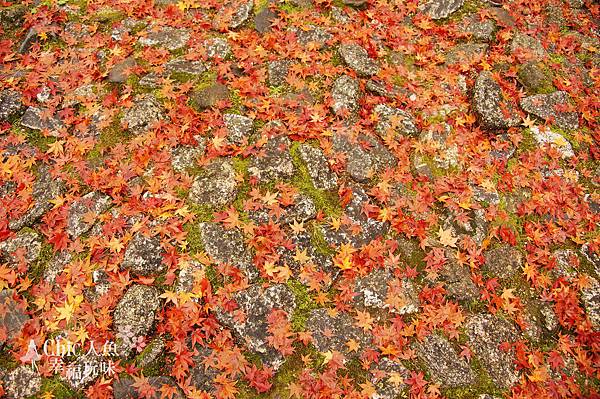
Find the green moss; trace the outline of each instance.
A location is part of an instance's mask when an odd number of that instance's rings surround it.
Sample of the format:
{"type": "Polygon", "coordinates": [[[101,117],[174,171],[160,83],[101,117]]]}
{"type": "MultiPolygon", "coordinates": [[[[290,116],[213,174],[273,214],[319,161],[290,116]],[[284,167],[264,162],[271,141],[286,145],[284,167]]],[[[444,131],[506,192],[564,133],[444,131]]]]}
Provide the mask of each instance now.
{"type": "MultiPolygon", "coordinates": [[[[34,282],[38,282],[42,279],[47,266],[49,262],[54,256],[54,251],[53,246],[46,242],[43,242],[41,248],[40,253],[37,259],[33,262],[30,265],[28,273],[30,277],[34,282]]],[[[21,232],[28,230],[27,228],[21,230],[21,232]]]]}
{"type": "Polygon", "coordinates": [[[84,398],[84,394],[71,389],[64,381],[63,382],[57,374],[51,378],[46,378],[42,379],[41,392],[31,397],[31,399],[38,398],[44,393],[52,393],[54,399],[69,399],[84,398]]]}
{"type": "MultiPolygon", "coordinates": [[[[167,362],[166,352],[163,350],[154,360],[142,368],[143,375],[147,377],[150,376],[159,376],[168,375],[169,373],[167,362]]],[[[143,361],[144,357],[148,356],[148,355],[152,349],[152,342],[136,357],[136,363],[139,364],[143,361]]]]}
{"type": "Polygon", "coordinates": [[[220,277],[218,272],[215,268],[214,266],[210,265],[205,268],[205,275],[206,277],[209,281],[213,290],[214,291],[223,286],[223,281],[220,277]]]}
{"type": "Polygon", "coordinates": [[[330,256],[335,254],[335,250],[328,244],[323,235],[320,225],[315,223],[310,225],[310,230],[311,243],[317,252],[323,255],[330,256]]]}
{"type": "Polygon", "coordinates": [[[184,83],[188,82],[192,80],[196,77],[194,74],[192,74],[185,72],[173,72],[169,75],[170,79],[180,83],[184,83]]]}
{"type": "Polygon", "coordinates": [[[186,237],[187,247],[187,251],[192,254],[196,254],[200,253],[204,251],[204,245],[202,241],[200,232],[198,226],[198,222],[189,222],[183,225],[183,230],[187,233],[186,237]]]}
{"type": "Polygon", "coordinates": [[[216,82],[217,76],[217,75],[215,71],[206,71],[198,77],[195,86],[194,86],[196,90],[201,90],[211,86],[212,85],[216,82]]]}
{"type": "Polygon", "coordinates": [[[476,357],[472,357],[470,363],[471,368],[475,375],[475,383],[466,387],[448,388],[441,390],[443,396],[449,399],[469,399],[476,398],[482,394],[488,394],[494,396],[502,397],[503,396],[502,392],[494,383],[487,372],[476,357]]]}
{"type": "Polygon", "coordinates": [[[345,368],[337,372],[352,379],[353,383],[357,386],[365,382],[369,379],[368,371],[363,368],[360,360],[356,358],[352,358],[345,364],[345,368]]]}
{"type": "Polygon", "coordinates": [[[298,188],[312,199],[317,209],[322,211],[326,216],[333,217],[338,217],[342,215],[342,210],[337,192],[321,190],[315,188],[306,166],[300,157],[299,150],[300,142],[294,142],[290,148],[290,152],[296,171],[292,179],[292,184],[298,188]]]}
{"type": "Polygon", "coordinates": [[[0,352],[0,369],[7,370],[11,370],[19,366],[21,363],[14,358],[10,351],[10,349],[8,346],[4,346],[0,352]]]}
{"type": "Polygon", "coordinates": [[[242,115],[243,103],[243,99],[239,94],[239,90],[235,89],[234,90],[230,90],[229,98],[232,103],[232,106],[226,110],[226,113],[232,113],[240,115],[242,115]]]}
{"type": "Polygon", "coordinates": [[[528,77],[530,73],[534,74],[536,73],[530,69],[536,67],[532,64],[525,64],[518,68],[517,75],[518,81],[532,93],[530,94],[548,94],[557,91],[552,82],[553,74],[549,67],[540,62],[534,65],[536,65],[544,76],[541,82],[535,87],[533,85],[536,80],[528,77]]]}
{"type": "Polygon", "coordinates": [[[438,24],[444,24],[450,21],[461,21],[465,17],[471,14],[476,13],[483,7],[486,5],[480,0],[465,0],[463,6],[457,11],[453,13],[447,18],[441,19],[434,21],[438,24]]]}
{"type": "Polygon", "coordinates": [[[259,1],[255,1],[254,14],[256,15],[260,13],[262,11],[267,8],[269,4],[269,0],[257,0],[259,1]]]}
{"type": "Polygon", "coordinates": [[[149,93],[153,92],[153,89],[146,87],[142,86],[139,84],[140,78],[138,75],[134,74],[130,74],[127,78],[126,82],[125,82],[127,86],[131,87],[134,95],[137,95],[145,93],[149,93]]]}
{"type": "Polygon", "coordinates": [[[117,22],[124,18],[124,14],[122,11],[115,9],[106,7],[99,10],[91,15],[91,20],[97,22],[106,24],[111,23],[117,22]]]}
{"type": "MultiPolygon", "coordinates": [[[[272,387],[268,392],[260,394],[245,382],[240,383],[236,386],[240,391],[235,397],[239,399],[276,399],[289,397],[289,384],[298,380],[300,373],[308,367],[316,369],[323,365],[324,357],[311,345],[306,346],[296,343],[294,345],[295,351],[293,355],[286,357],[285,361],[272,379],[272,387]],[[302,359],[303,356],[309,356],[313,360],[306,366],[302,359]]],[[[263,364],[258,355],[249,353],[244,353],[244,355],[249,362],[258,366],[263,364]]]]}
{"type": "Polygon", "coordinates": [[[44,136],[41,131],[27,128],[18,127],[13,125],[12,129],[14,133],[20,136],[25,136],[25,137],[29,144],[39,149],[40,151],[45,152],[48,150],[50,144],[56,142],[56,138],[51,136],[44,136]]]}
{"type": "Polygon", "coordinates": [[[280,5],[279,4],[279,9],[287,14],[292,14],[298,12],[302,10],[302,7],[301,7],[290,2],[286,2],[280,5]]]}
{"type": "Polygon", "coordinates": [[[305,330],[305,323],[312,310],[318,308],[316,303],[305,286],[296,280],[289,280],[286,284],[294,294],[296,302],[296,308],[293,313],[291,319],[292,329],[297,332],[305,330]]]}
{"type": "Polygon", "coordinates": [[[343,61],[338,51],[334,51],[332,55],[331,62],[333,65],[334,66],[339,66],[343,64],[343,61]]]}

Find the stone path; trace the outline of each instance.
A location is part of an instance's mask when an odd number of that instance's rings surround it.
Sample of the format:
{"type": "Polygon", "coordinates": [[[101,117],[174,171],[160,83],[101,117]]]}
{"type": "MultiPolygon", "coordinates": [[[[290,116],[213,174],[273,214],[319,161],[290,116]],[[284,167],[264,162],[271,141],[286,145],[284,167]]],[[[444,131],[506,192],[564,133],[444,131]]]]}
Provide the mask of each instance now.
{"type": "Polygon", "coordinates": [[[0,9],[0,390],[6,398],[404,398],[597,397],[600,322],[599,149],[600,8],[591,0],[511,1],[429,0],[423,1],[321,0],[257,1],[128,0],[5,1],[0,9]],[[83,352],[51,358],[42,351],[45,341],[75,342],[83,352]],[[90,353],[92,342],[109,352],[90,353]]]}

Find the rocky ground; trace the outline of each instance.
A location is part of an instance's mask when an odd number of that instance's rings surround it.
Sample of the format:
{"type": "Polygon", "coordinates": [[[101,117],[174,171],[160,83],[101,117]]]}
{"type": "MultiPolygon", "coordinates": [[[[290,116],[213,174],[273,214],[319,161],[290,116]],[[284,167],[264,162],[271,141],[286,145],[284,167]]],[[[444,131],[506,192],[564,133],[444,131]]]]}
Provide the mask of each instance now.
{"type": "Polygon", "coordinates": [[[599,161],[600,5],[592,0],[407,0],[206,0],[11,0],[0,2],[0,390],[6,398],[363,398],[594,398],[600,393],[600,310],[599,161]],[[79,353],[49,357],[43,344],[59,339],[79,345],[79,353]],[[108,347],[108,353],[89,350],[108,347]]]}

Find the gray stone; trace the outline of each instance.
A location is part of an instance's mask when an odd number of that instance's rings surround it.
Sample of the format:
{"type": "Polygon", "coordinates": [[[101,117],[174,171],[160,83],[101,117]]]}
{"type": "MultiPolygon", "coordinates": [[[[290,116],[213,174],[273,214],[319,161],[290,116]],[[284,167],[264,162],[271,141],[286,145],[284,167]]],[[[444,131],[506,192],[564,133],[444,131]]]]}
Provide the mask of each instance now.
{"type": "Polygon", "coordinates": [[[372,399],[395,399],[400,397],[406,390],[407,385],[403,382],[410,377],[409,370],[405,368],[399,360],[393,361],[386,357],[380,359],[377,363],[374,363],[370,370],[371,377],[370,380],[376,390],[376,394],[371,396],[372,399]]]}
{"type": "MultiPolygon", "coordinates": [[[[131,377],[123,376],[118,379],[115,379],[112,384],[112,393],[115,399],[135,399],[144,397],[139,392],[134,385],[135,381],[131,377]]],[[[160,397],[160,390],[162,386],[167,386],[175,388],[174,393],[171,399],[183,399],[186,397],[177,384],[175,380],[168,376],[148,376],[148,384],[153,387],[156,393],[150,398],[154,399],[160,397]]]]}
{"type": "Polygon", "coordinates": [[[488,44],[482,43],[461,43],[463,44],[458,44],[451,48],[446,54],[446,65],[463,64],[470,64],[474,62],[479,59],[483,58],[488,48],[488,44]]]}
{"type": "Polygon", "coordinates": [[[530,130],[534,138],[539,146],[542,147],[549,145],[557,150],[563,159],[573,157],[575,154],[569,141],[565,139],[562,135],[553,131],[549,128],[540,128],[534,125],[530,130]]]}
{"type": "Polygon", "coordinates": [[[581,246],[580,252],[585,258],[585,259],[593,265],[595,270],[598,275],[600,275],[600,255],[592,250],[590,247],[590,245],[586,243],[581,246]]]}
{"type": "Polygon", "coordinates": [[[518,381],[519,376],[514,363],[515,357],[513,351],[504,352],[500,349],[500,345],[505,342],[514,343],[518,338],[516,330],[511,323],[503,319],[487,314],[480,314],[469,317],[465,325],[465,331],[468,339],[467,342],[470,348],[478,358],[483,366],[488,372],[492,380],[499,386],[503,388],[508,388],[518,381]]]}
{"type": "Polygon", "coordinates": [[[144,76],[138,81],[139,86],[140,86],[147,89],[157,89],[161,87],[161,78],[162,78],[159,74],[155,73],[149,73],[144,76]]]}
{"type": "Polygon", "coordinates": [[[36,44],[39,40],[38,30],[34,27],[30,27],[32,28],[29,28],[25,36],[21,42],[19,46],[18,52],[21,54],[27,54],[35,42],[36,44]]]}
{"type": "Polygon", "coordinates": [[[137,367],[144,368],[150,366],[158,360],[161,355],[165,352],[165,340],[162,336],[158,336],[149,343],[137,357],[135,362],[137,367]]]}
{"type": "Polygon", "coordinates": [[[381,222],[376,219],[366,216],[362,209],[369,201],[369,197],[366,193],[363,188],[356,184],[352,184],[348,186],[352,192],[352,196],[349,202],[344,209],[345,215],[351,223],[360,227],[360,232],[354,234],[351,228],[346,226],[340,227],[337,231],[327,226],[322,226],[321,229],[325,240],[328,244],[336,246],[345,243],[351,243],[356,249],[367,244],[378,237],[386,234],[389,229],[389,224],[385,222],[381,222]]]}
{"type": "Polygon", "coordinates": [[[514,154],[516,149],[514,145],[510,140],[510,137],[506,134],[499,134],[496,136],[497,142],[493,145],[494,149],[490,151],[490,155],[493,160],[498,160],[504,162],[508,161],[514,154]]]}
{"type": "Polygon", "coordinates": [[[92,84],[85,84],[80,86],[76,89],[69,93],[65,93],[65,96],[63,100],[63,107],[73,107],[79,105],[83,102],[93,100],[95,93],[95,86],[92,84]]]}
{"type": "Polygon", "coordinates": [[[150,275],[156,275],[166,270],[166,265],[162,263],[164,250],[161,247],[159,237],[148,237],[140,233],[136,233],[132,239],[128,244],[121,264],[121,268],[130,270],[135,275],[149,276],[150,275]]]}
{"type": "Polygon", "coordinates": [[[479,118],[483,126],[492,129],[504,129],[518,125],[520,120],[509,106],[507,108],[508,116],[505,115],[501,106],[502,96],[501,88],[494,79],[489,71],[482,71],[476,80],[473,92],[473,107],[479,118]]]}
{"type": "Polygon", "coordinates": [[[273,23],[276,18],[277,18],[278,14],[267,7],[265,7],[255,15],[254,20],[255,28],[259,33],[263,34],[270,31],[273,23]]]}
{"type": "Polygon", "coordinates": [[[441,123],[429,127],[426,131],[422,132],[419,138],[421,142],[425,143],[428,148],[431,148],[435,151],[433,155],[433,160],[438,168],[444,169],[448,169],[451,167],[460,168],[458,149],[458,145],[446,143],[452,131],[452,127],[445,122],[439,122],[441,123]]]}
{"type": "Polygon", "coordinates": [[[359,84],[357,80],[346,75],[342,75],[336,79],[333,85],[331,94],[332,100],[332,110],[337,115],[342,115],[347,113],[352,114],[356,113],[358,110],[358,102],[360,95],[359,84]]]}
{"type": "Polygon", "coordinates": [[[170,51],[174,51],[185,47],[190,37],[189,31],[182,29],[178,29],[170,27],[163,27],[158,30],[150,31],[146,36],[139,39],[139,44],[146,46],[153,46],[166,49],[170,51]]]}
{"type": "Polygon", "coordinates": [[[114,83],[122,83],[126,82],[132,68],[136,67],[137,63],[133,57],[129,57],[114,65],[109,72],[108,77],[108,81],[114,83]]]}
{"type": "Polygon", "coordinates": [[[438,383],[445,387],[453,388],[465,386],[469,385],[475,382],[475,377],[473,372],[466,361],[460,358],[458,352],[446,338],[437,334],[433,334],[424,338],[423,342],[415,342],[416,350],[419,357],[425,364],[434,382],[438,383]]]}
{"type": "Polygon", "coordinates": [[[115,309],[113,317],[113,324],[116,332],[118,349],[120,353],[127,354],[133,349],[135,338],[146,335],[150,330],[154,322],[155,316],[160,306],[160,292],[154,287],[143,285],[134,285],[129,287],[125,294],[118,303],[115,309]]]}
{"type": "Polygon", "coordinates": [[[546,121],[551,119],[560,129],[579,129],[578,116],[576,112],[559,111],[560,107],[569,106],[569,95],[563,91],[556,91],[550,94],[539,94],[523,98],[520,103],[521,107],[527,112],[541,118],[546,121]]]}
{"type": "Polygon", "coordinates": [[[359,8],[364,6],[369,2],[366,0],[343,0],[343,4],[350,6],[359,8]]]}
{"type": "Polygon", "coordinates": [[[5,89],[0,92],[0,121],[6,121],[15,116],[17,116],[23,111],[22,97],[20,93],[16,91],[5,89]]]}
{"type": "Polygon", "coordinates": [[[387,309],[392,313],[401,315],[414,313],[418,312],[419,308],[418,292],[414,288],[412,284],[409,280],[397,280],[388,270],[378,269],[373,271],[366,276],[356,280],[354,288],[354,292],[358,294],[354,299],[355,303],[365,307],[383,309],[387,309]],[[393,287],[393,297],[389,296],[389,287],[393,287]],[[396,306],[391,306],[388,302],[392,302],[396,306]]]}
{"type": "Polygon", "coordinates": [[[467,25],[465,31],[471,34],[472,38],[476,40],[488,42],[494,40],[494,33],[496,29],[496,23],[492,19],[488,19],[481,21],[477,16],[473,16],[466,20],[467,25]]]}
{"type": "Polygon", "coordinates": [[[133,106],[126,110],[121,121],[122,124],[126,124],[128,130],[135,134],[141,134],[146,132],[156,123],[165,118],[162,107],[158,100],[153,95],[144,95],[135,99],[133,106]]]}
{"type": "Polygon", "coordinates": [[[76,390],[81,390],[94,381],[98,377],[101,375],[101,367],[107,367],[102,365],[103,361],[106,365],[107,360],[101,356],[92,354],[84,354],[79,356],[72,362],[64,366],[73,372],[61,377],[72,388],[76,390]]]}
{"type": "Polygon", "coordinates": [[[87,214],[92,213],[98,216],[107,210],[108,210],[111,205],[112,201],[110,197],[98,191],[94,191],[85,195],[80,199],[71,204],[67,218],[67,222],[66,231],[73,240],[91,229],[94,223],[87,223],[85,220],[87,214]]]}
{"type": "Polygon", "coordinates": [[[379,66],[374,60],[370,58],[367,51],[357,44],[342,44],[338,49],[340,56],[346,65],[347,65],[352,69],[360,76],[368,77],[377,74],[379,70],[379,66]]]}
{"type": "Polygon", "coordinates": [[[458,219],[456,213],[449,213],[444,221],[443,225],[444,229],[452,228],[452,235],[460,238],[464,235],[471,237],[478,245],[482,245],[483,241],[487,237],[488,227],[488,223],[485,217],[485,211],[481,209],[477,209],[466,212],[468,220],[463,221],[458,219]]]}
{"type": "Polygon", "coordinates": [[[227,137],[229,142],[237,144],[241,144],[244,140],[244,138],[249,138],[252,132],[253,128],[253,119],[247,117],[242,115],[234,114],[224,114],[223,119],[225,126],[228,132],[227,137]]]}
{"type": "Polygon", "coordinates": [[[14,29],[20,26],[23,22],[24,17],[30,9],[24,4],[19,4],[15,3],[15,4],[0,9],[0,23],[6,30],[14,29]]]}
{"type": "Polygon", "coordinates": [[[47,116],[47,110],[43,108],[32,107],[28,107],[22,117],[21,121],[21,125],[28,128],[35,130],[49,130],[51,135],[55,135],[56,131],[61,129],[65,127],[62,121],[55,116],[47,116]]]}
{"type": "Polygon", "coordinates": [[[48,211],[54,207],[50,201],[55,199],[63,193],[64,189],[64,183],[59,179],[53,177],[46,166],[39,167],[38,177],[33,185],[32,196],[32,203],[27,211],[21,217],[14,219],[9,222],[9,228],[14,231],[19,230],[25,226],[29,226],[35,222],[48,211]]]}
{"type": "MultiPolygon", "coordinates": [[[[6,333],[8,340],[12,340],[19,337],[22,329],[25,324],[30,318],[27,313],[25,304],[14,299],[15,291],[12,289],[3,289],[0,293],[0,314],[0,329],[3,329],[6,333]]],[[[4,342],[0,340],[0,346],[3,346],[4,342]]]]}
{"type": "Polygon", "coordinates": [[[590,282],[589,286],[581,290],[581,297],[587,314],[591,322],[593,327],[596,331],[600,330],[600,283],[596,279],[589,277],[590,282]]]}
{"type": "Polygon", "coordinates": [[[109,291],[112,286],[109,275],[102,269],[97,269],[92,272],[92,281],[94,285],[84,290],[84,296],[88,302],[95,302],[99,300],[102,296],[109,292],[109,291]]]}
{"type": "Polygon", "coordinates": [[[192,100],[195,106],[200,109],[210,108],[215,106],[218,102],[230,99],[229,98],[229,92],[228,87],[220,83],[214,83],[209,86],[194,92],[192,96],[192,100]]]}
{"type": "Polygon", "coordinates": [[[55,254],[49,262],[44,270],[44,280],[50,283],[54,283],[57,276],[61,274],[64,270],[64,267],[72,260],[72,256],[70,252],[64,250],[55,254]]]}
{"type": "Polygon", "coordinates": [[[552,271],[555,276],[560,277],[567,279],[567,281],[575,279],[577,276],[577,266],[576,268],[578,258],[576,252],[570,249],[560,249],[553,252],[552,254],[556,261],[556,267],[552,271]]]}
{"type": "Polygon", "coordinates": [[[522,268],[522,256],[519,250],[507,244],[503,244],[495,248],[488,250],[485,254],[485,259],[484,270],[492,275],[492,277],[498,277],[502,279],[506,279],[511,277],[520,272],[522,268]]]}
{"type": "Polygon", "coordinates": [[[446,262],[439,272],[439,278],[444,284],[448,297],[460,301],[469,301],[479,299],[480,294],[478,289],[471,278],[471,273],[468,265],[461,265],[456,259],[455,254],[451,251],[446,251],[446,262]]]}
{"type": "Polygon", "coordinates": [[[199,390],[213,394],[216,390],[214,384],[214,379],[219,374],[219,370],[210,366],[210,363],[206,361],[213,352],[214,351],[206,347],[201,347],[196,349],[199,352],[197,356],[194,356],[194,366],[190,371],[190,382],[192,386],[199,390]]]}
{"type": "Polygon", "coordinates": [[[284,59],[282,60],[273,61],[268,64],[268,76],[269,84],[273,86],[279,86],[285,84],[289,68],[292,63],[290,60],[284,59]]]}
{"type": "Polygon", "coordinates": [[[345,24],[350,22],[350,19],[345,10],[341,8],[336,6],[332,6],[331,9],[331,17],[336,23],[341,24],[345,24]]]}
{"type": "Polygon", "coordinates": [[[256,156],[252,157],[248,171],[252,176],[256,176],[259,180],[264,182],[291,178],[294,173],[294,167],[289,150],[291,143],[289,139],[285,136],[280,136],[271,139],[262,147],[260,152],[256,156]]]}
{"type": "Polygon", "coordinates": [[[238,5],[229,23],[229,29],[236,29],[241,27],[250,17],[254,2],[252,0],[248,1],[244,1],[235,3],[233,3],[238,5]]]}
{"type": "Polygon", "coordinates": [[[383,145],[379,142],[376,138],[360,134],[358,138],[358,142],[353,141],[345,135],[337,133],[333,135],[333,151],[346,153],[346,171],[356,182],[366,182],[377,174],[382,172],[387,168],[396,166],[397,160],[394,155],[383,145]],[[360,145],[361,142],[366,143],[367,146],[360,145]]]}
{"type": "Polygon", "coordinates": [[[175,287],[176,292],[192,293],[193,288],[196,281],[196,276],[204,273],[202,272],[204,268],[202,264],[194,260],[192,260],[182,264],[180,268],[175,287]]]}
{"type": "Polygon", "coordinates": [[[336,351],[350,357],[357,352],[350,352],[346,343],[351,340],[356,341],[361,352],[371,342],[370,335],[366,333],[363,329],[359,328],[354,325],[354,321],[346,312],[338,312],[334,309],[315,309],[311,313],[305,324],[306,330],[312,333],[313,343],[317,350],[321,352],[336,351]]]}
{"type": "Polygon", "coordinates": [[[431,0],[424,5],[424,9],[433,20],[447,18],[451,14],[457,11],[463,4],[465,0],[431,0]]]}
{"type": "Polygon", "coordinates": [[[221,207],[233,201],[237,193],[237,183],[235,177],[235,171],[230,161],[222,159],[214,161],[204,168],[204,173],[196,177],[189,192],[189,199],[194,203],[201,205],[208,205],[217,207],[221,207]]]}
{"type": "Polygon", "coordinates": [[[298,41],[301,45],[306,46],[311,43],[316,46],[320,49],[326,46],[327,42],[333,39],[333,36],[322,28],[313,25],[309,25],[301,29],[299,28],[292,28],[292,32],[296,35],[298,41]]]}
{"type": "Polygon", "coordinates": [[[513,53],[520,51],[529,53],[532,57],[534,59],[538,60],[544,58],[546,52],[540,41],[530,36],[520,33],[521,32],[516,32],[511,43],[510,51],[513,53]]]}
{"type": "Polygon", "coordinates": [[[171,151],[171,164],[173,168],[176,172],[183,172],[187,170],[196,166],[196,161],[205,151],[205,143],[204,139],[200,137],[197,141],[198,145],[182,145],[175,148],[171,151]]]}
{"type": "Polygon", "coordinates": [[[3,388],[8,398],[15,399],[23,399],[37,394],[41,390],[42,378],[37,372],[32,369],[31,365],[24,364],[9,372],[3,377],[3,388]]]}
{"type": "Polygon", "coordinates": [[[525,88],[530,93],[536,93],[544,91],[552,91],[554,88],[552,84],[552,77],[550,71],[541,62],[531,61],[518,67],[518,73],[517,71],[518,80],[525,88]]]}
{"type": "Polygon", "coordinates": [[[182,57],[180,57],[170,61],[165,64],[165,70],[170,73],[181,73],[188,74],[196,76],[200,75],[208,70],[207,66],[201,61],[196,61],[188,60],[182,57]]]}
{"type": "Polygon", "coordinates": [[[0,259],[8,263],[13,266],[18,266],[20,257],[23,256],[25,262],[29,265],[39,257],[41,251],[42,241],[40,235],[32,231],[30,232],[20,232],[15,237],[9,238],[2,242],[0,242],[0,259]]]}
{"type": "Polygon", "coordinates": [[[376,95],[392,99],[394,97],[396,90],[392,89],[388,89],[385,84],[374,80],[368,80],[365,87],[368,91],[376,95]]]}
{"type": "MultiPolygon", "coordinates": [[[[294,273],[299,273],[299,279],[302,283],[307,284],[307,280],[303,278],[301,271],[303,267],[306,263],[312,263],[316,270],[335,276],[339,269],[335,268],[330,256],[325,255],[316,248],[311,241],[311,235],[306,231],[297,233],[290,231],[286,234],[293,245],[293,249],[291,248],[280,247],[278,252],[281,256],[282,261],[289,266],[294,273]],[[297,259],[297,253],[305,253],[308,260],[304,264],[297,259]]],[[[331,278],[324,277],[323,286],[328,287],[331,283],[331,278]]]]}
{"type": "Polygon", "coordinates": [[[373,109],[378,121],[375,127],[376,133],[383,139],[387,136],[388,132],[392,132],[396,134],[407,136],[416,136],[418,133],[418,129],[412,115],[405,111],[383,104],[379,104],[373,109]]]}
{"type": "Polygon", "coordinates": [[[314,187],[320,190],[331,190],[337,187],[337,177],[330,169],[327,161],[321,149],[307,144],[301,144],[298,148],[298,152],[302,160],[306,166],[313,183],[314,187]]]}
{"type": "Polygon", "coordinates": [[[224,59],[228,57],[232,54],[231,48],[226,39],[224,38],[217,37],[205,40],[204,44],[206,51],[206,55],[210,58],[217,58],[224,59]]]}
{"type": "Polygon", "coordinates": [[[206,252],[211,258],[220,263],[231,265],[239,269],[248,280],[253,281],[258,277],[258,272],[252,262],[252,256],[245,243],[242,233],[236,229],[225,229],[222,225],[215,223],[200,223],[198,227],[200,232],[202,243],[206,252]]]}
{"type": "Polygon", "coordinates": [[[217,311],[218,320],[231,329],[240,341],[246,345],[248,349],[260,356],[264,364],[276,370],[283,364],[284,358],[268,341],[269,334],[267,319],[271,312],[276,309],[286,311],[289,320],[296,307],[295,297],[293,293],[286,285],[280,284],[265,288],[260,285],[255,285],[234,294],[234,299],[242,313],[246,316],[242,321],[234,317],[233,312],[217,311]]]}

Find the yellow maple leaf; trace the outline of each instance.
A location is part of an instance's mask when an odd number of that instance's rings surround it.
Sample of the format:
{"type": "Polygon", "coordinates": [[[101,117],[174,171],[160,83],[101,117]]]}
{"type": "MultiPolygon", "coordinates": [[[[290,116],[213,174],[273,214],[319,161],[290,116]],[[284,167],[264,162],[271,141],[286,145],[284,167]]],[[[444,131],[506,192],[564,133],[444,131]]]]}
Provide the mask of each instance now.
{"type": "Polygon", "coordinates": [[[453,236],[452,233],[452,229],[450,228],[444,230],[441,226],[438,231],[439,240],[442,245],[452,247],[456,247],[456,243],[458,240],[458,238],[453,236]]]}

